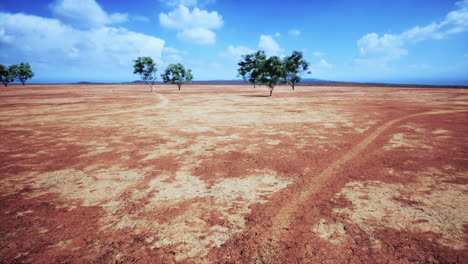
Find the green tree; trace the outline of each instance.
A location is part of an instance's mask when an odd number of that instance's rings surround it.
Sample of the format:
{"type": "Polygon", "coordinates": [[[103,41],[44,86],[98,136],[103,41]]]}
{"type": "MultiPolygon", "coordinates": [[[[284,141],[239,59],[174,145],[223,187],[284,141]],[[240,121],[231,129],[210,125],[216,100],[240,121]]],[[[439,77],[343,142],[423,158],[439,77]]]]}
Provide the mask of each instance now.
{"type": "Polygon", "coordinates": [[[253,84],[255,89],[255,86],[260,83],[261,70],[262,66],[266,59],[265,51],[258,51],[251,54],[247,54],[242,56],[243,60],[238,63],[239,68],[238,71],[239,75],[246,81],[253,84]]]}
{"type": "MultiPolygon", "coordinates": [[[[300,82],[301,78],[301,74],[302,74],[307,71],[309,67],[309,63],[308,62],[304,60],[302,52],[294,51],[293,52],[291,56],[285,58],[283,62],[284,64],[285,73],[285,77],[284,81],[289,84],[292,88],[294,90],[296,84],[300,82]]],[[[310,73],[310,70],[309,72],[306,73],[310,73]]]]}
{"type": "Polygon", "coordinates": [[[150,57],[138,57],[138,59],[134,61],[134,74],[139,74],[144,82],[148,85],[150,86],[150,91],[153,92],[153,86],[155,81],[157,77],[156,73],[157,71],[156,65],[152,58],[150,57]]]}
{"type": "Polygon", "coordinates": [[[29,79],[30,79],[35,75],[32,71],[30,67],[29,63],[20,63],[16,68],[16,76],[24,86],[26,81],[29,79]]]}
{"type": "Polygon", "coordinates": [[[178,64],[171,64],[167,67],[165,71],[161,76],[164,82],[164,83],[168,83],[177,84],[179,91],[182,85],[182,84],[187,82],[191,82],[193,78],[193,76],[190,69],[186,70],[184,66],[180,63],[176,63],[178,64]]]}
{"type": "Polygon", "coordinates": [[[12,65],[8,67],[4,66],[5,65],[0,65],[0,79],[6,88],[7,87],[9,83],[14,81],[16,79],[17,75],[17,70],[18,66],[16,65],[12,65]]]}
{"type": "Polygon", "coordinates": [[[266,85],[270,90],[270,96],[272,96],[273,88],[278,84],[285,78],[285,68],[283,63],[281,59],[276,56],[272,56],[267,59],[261,66],[259,69],[260,71],[260,75],[259,79],[260,83],[266,85]]]}

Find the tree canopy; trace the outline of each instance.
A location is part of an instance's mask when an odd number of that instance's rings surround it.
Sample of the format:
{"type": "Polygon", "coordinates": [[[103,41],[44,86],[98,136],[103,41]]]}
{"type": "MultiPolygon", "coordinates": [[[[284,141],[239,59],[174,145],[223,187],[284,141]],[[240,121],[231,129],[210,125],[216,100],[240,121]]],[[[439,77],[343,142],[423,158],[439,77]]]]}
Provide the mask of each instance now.
{"type": "Polygon", "coordinates": [[[251,54],[247,54],[242,56],[243,60],[238,63],[239,67],[238,71],[240,77],[241,75],[244,80],[253,84],[255,89],[256,85],[260,83],[260,79],[262,64],[266,61],[266,56],[264,51],[258,51],[251,54]]]}
{"type": "Polygon", "coordinates": [[[156,73],[157,71],[156,65],[152,58],[150,57],[138,57],[138,59],[134,61],[134,74],[139,74],[144,82],[150,86],[151,92],[153,91],[153,86],[155,81],[157,77],[156,73]]]}
{"type": "Polygon", "coordinates": [[[32,71],[30,67],[29,63],[20,63],[15,70],[16,72],[17,77],[23,85],[24,86],[26,81],[31,78],[35,75],[32,71]]]}
{"type": "Polygon", "coordinates": [[[186,70],[184,66],[180,63],[176,63],[178,64],[172,64],[168,65],[168,66],[163,74],[161,74],[162,80],[163,78],[164,83],[168,83],[177,84],[179,91],[183,83],[191,82],[193,78],[193,76],[190,69],[186,70]]]}
{"type": "MultiPolygon", "coordinates": [[[[304,60],[303,55],[303,53],[298,51],[293,51],[292,55],[285,58],[284,61],[285,78],[285,82],[289,84],[292,88],[294,90],[296,84],[301,81],[301,77],[300,75],[308,70],[309,64],[308,62],[304,60]]],[[[306,72],[309,73],[311,72],[306,72]]]]}
{"type": "Polygon", "coordinates": [[[291,56],[281,59],[277,56],[267,57],[264,51],[258,51],[254,53],[243,55],[241,61],[237,64],[240,66],[238,70],[240,76],[242,76],[244,80],[254,84],[262,84],[267,86],[270,90],[270,97],[275,86],[281,83],[288,83],[294,89],[295,85],[301,80],[301,75],[308,70],[309,64],[308,62],[304,60],[302,52],[294,51],[291,56]]]}
{"type": "Polygon", "coordinates": [[[260,84],[266,85],[270,90],[270,95],[271,97],[274,87],[278,84],[284,79],[285,73],[285,69],[283,63],[280,58],[276,56],[272,56],[262,63],[260,69],[261,73],[259,78],[260,84]]]}
{"type": "Polygon", "coordinates": [[[3,84],[7,87],[9,83],[14,82],[17,78],[24,86],[26,81],[34,76],[34,74],[31,69],[29,63],[21,63],[19,64],[15,64],[8,67],[4,66],[5,65],[0,65],[0,79],[3,84]]]}

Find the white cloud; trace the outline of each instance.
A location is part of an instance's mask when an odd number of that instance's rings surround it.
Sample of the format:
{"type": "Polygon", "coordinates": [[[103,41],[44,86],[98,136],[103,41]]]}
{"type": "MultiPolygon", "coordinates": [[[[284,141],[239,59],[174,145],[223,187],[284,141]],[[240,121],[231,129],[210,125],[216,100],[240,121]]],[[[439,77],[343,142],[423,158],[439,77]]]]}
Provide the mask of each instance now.
{"type": "Polygon", "coordinates": [[[164,47],[163,51],[167,53],[176,54],[180,53],[181,52],[177,49],[173,47],[167,46],[165,47],[164,47]]]}
{"type": "Polygon", "coordinates": [[[281,33],[277,32],[273,35],[276,37],[280,37],[281,35],[281,33]]]}
{"type": "Polygon", "coordinates": [[[214,44],[216,40],[216,34],[210,30],[209,29],[201,28],[193,28],[191,29],[187,29],[177,33],[177,37],[181,40],[191,43],[196,44],[203,45],[210,44],[214,44]]]}
{"type": "Polygon", "coordinates": [[[256,51],[248,47],[242,46],[237,46],[229,45],[226,51],[221,54],[221,56],[225,57],[230,58],[237,61],[241,59],[241,56],[255,52],[256,51]]]}
{"type": "Polygon", "coordinates": [[[258,45],[258,49],[263,50],[264,50],[267,55],[270,56],[282,56],[284,51],[284,49],[280,47],[280,45],[276,42],[272,36],[268,35],[264,35],[262,34],[259,41],[258,45]]]}
{"type": "Polygon", "coordinates": [[[385,60],[395,59],[407,54],[407,50],[403,48],[404,42],[403,38],[401,36],[395,35],[386,34],[380,37],[375,33],[364,35],[357,43],[359,50],[359,54],[363,57],[379,57],[385,60]]]}
{"type": "Polygon", "coordinates": [[[55,0],[50,6],[53,14],[62,21],[73,26],[74,27],[82,29],[87,29],[101,27],[110,24],[120,23],[128,21],[128,15],[120,13],[107,14],[95,0],[55,0]]]}
{"type": "Polygon", "coordinates": [[[333,68],[333,65],[326,61],[325,59],[321,59],[320,61],[312,66],[312,70],[313,69],[321,71],[329,70],[333,68]]]}
{"type": "Polygon", "coordinates": [[[396,59],[408,54],[408,50],[404,47],[409,43],[413,43],[426,40],[433,39],[439,40],[448,37],[449,35],[456,34],[468,31],[468,0],[457,2],[458,9],[448,13],[443,21],[438,23],[432,23],[423,27],[417,26],[398,35],[391,34],[387,34],[380,36],[378,34],[374,33],[367,34],[357,41],[359,52],[359,57],[354,60],[359,64],[367,64],[372,65],[373,60],[377,64],[385,66],[386,62],[396,59]]]}
{"type": "Polygon", "coordinates": [[[175,63],[183,62],[184,61],[182,57],[182,55],[185,55],[189,53],[186,51],[177,49],[173,47],[167,46],[163,48],[163,52],[162,61],[164,66],[167,66],[168,64],[175,63]]]}
{"type": "Polygon", "coordinates": [[[301,33],[301,31],[297,29],[292,29],[288,31],[288,34],[291,36],[299,36],[301,33]]]}
{"type": "Polygon", "coordinates": [[[77,68],[81,72],[92,75],[98,74],[102,77],[107,76],[115,76],[116,72],[130,73],[132,61],[139,56],[151,56],[159,62],[165,42],[162,39],[130,31],[124,28],[103,27],[86,30],[75,28],[58,20],[31,15],[4,13],[0,12],[0,33],[0,45],[3,55],[2,60],[9,63],[16,63],[23,60],[30,62],[32,66],[37,65],[53,70],[57,75],[65,74],[73,68],[77,68]]]}
{"type": "Polygon", "coordinates": [[[312,55],[316,57],[320,57],[325,56],[325,53],[317,51],[313,52],[312,55]]]}
{"type": "Polygon", "coordinates": [[[197,0],[159,0],[159,2],[163,3],[168,6],[172,7],[182,5],[189,7],[198,5],[197,4],[197,0]]]}
{"type": "Polygon", "coordinates": [[[194,0],[159,0],[159,2],[164,4],[169,7],[175,7],[181,5],[188,6],[186,7],[199,6],[204,6],[208,4],[211,4],[217,1],[215,0],[198,0],[200,1],[194,0]]]}
{"type": "Polygon", "coordinates": [[[223,24],[222,16],[215,11],[210,12],[196,8],[191,11],[186,6],[180,5],[180,6],[167,14],[163,13],[159,13],[159,19],[161,26],[172,29],[176,29],[180,31],[177,35],[179,39],[196,44],[213,44],[216,40],[216,34],[211,30],[221,28],[223,24]]]}
{"type": "Polygon", "coordinates": [[[167,28],[176,29],[182,30],[192,28],[197,28],[216,29],[222,27],[223,23],[222,16],[215,11],[210,12],[196,8],[191,11],[185,6],[182,5],[167,14],[163,13],[159,14],[159,19],[162,26],[167,28]]]}

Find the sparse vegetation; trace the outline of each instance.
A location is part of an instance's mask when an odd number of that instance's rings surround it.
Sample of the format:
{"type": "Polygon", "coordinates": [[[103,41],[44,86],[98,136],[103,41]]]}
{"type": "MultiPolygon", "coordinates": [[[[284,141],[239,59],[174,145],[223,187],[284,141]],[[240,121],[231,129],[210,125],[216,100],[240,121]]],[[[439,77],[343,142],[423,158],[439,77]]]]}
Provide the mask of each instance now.
{"type": "Polygon", "coordinates": [[[134,61],[134,74],[139,74],[144,82],[148,85],[150,86],[150,91],[153,92],[153,86],[155,81],[157,77],[156,73],[157,71],[156,65],[152,58],[150,57],[138,57],[138,59],[134,61]]]}
{"type": "Polygon", "coordinates": [[[14,82],[17,78],[24,86],[26,81],[34,76],[34,74],[31,69],[29,63],[20,63],[19,65],[17,64],[12,65],[8,67],[4,66],[5,65],[0,65],[0,78],[2,83],[7,87],[9,83],[14,82]]]}
{"type": "Polygon", "coordinates": [[[242,56],[243,60],[237,64],[241,67],[238,70],[239,76],[241,76],[244,80],[253,84],[255,89],[255,86],[260,83],[262,65],[266,60],[266,56],[264,51],[257,51],[256,53],[248,54],[242,56]]]}
{"type": "Polygon", "coordinates": [[[26,81],[29,79],[30,79],[35,75],[32,71],[30,67],[29,63],[21,63],[16,67],[15,71],[16,75],[19,80],[23,85],[24,86],[26,81]]]}
{"type": "Polygon", "coordinates": [[[270,92],[270,96],[272,96],[273,88],[278,84],[284,79],[285,73],[284,67],[283,63],[280,58],[276,56],[273,56],[269,58],[262,64],[260,69],[261,73],[259,79],[260,84],[264,84],[269,88],[270,92]]]}
{"type": "Polygon", "coordinates": [[[237,64],[241,67],[238,70],[240,76],[245,80],[253,84],[254,88],[258,84],[266,85],[270,90],[270,97],[275,86],[280,83],[287,83],[292,86],[293,91],[295,86],[301,79],[301,75],[308,70],[309,64],[308,62],[304,60],[302,52],[294,51],[291,56],[287,57],[282,60],[278,56],[267,57],[264,51],[257,51],[256,53],[248,54],[242,56],[242,60],[237,64]]]}
{"type": "Polygon", "coordinates": [[[272,94],[274,87],[280,83],[286,83],[290,85],[294,91],[295,86],[301,79],[301,74],[307,72],[310,64],[304,60],[302,52],[294,51],[291,56],[287,57],[282,60],[278,56],[267,57],[264,51],[257,51],[256,53],[248,54],[242,56],[243,59],[237,64],[241,67],[238,70],[239,74],[244,80],[254,84],[254,89],[257,84],[266,85],[270,90],[270,97],[272,94]]]}
{"type": "Polygon", "coordinates": [[[285,58],[283,64],[284,62],[285,77],[284,81],[289,84],[292,88],[294,90],[296,84],[300,82],[301,78],[301,74],[306,73],[310,74],[310,70],[308,73],[307,71],[309,67],[309,63],[303,59],[303,52],[293,51],[292,55],[285,58]]]}
{"type": "Polygon", "coordinates": [[[186,70],[184,66],[180,63],[176,63],[178,64],[171,64],[167,67],[165,71],[161,76],[164,82],[164,83],[168,83],[177,84],[179,91],[181,88],[182,84],[189,82],[191,82],[193,78],[193,76],[190,69],[186,70]]]}

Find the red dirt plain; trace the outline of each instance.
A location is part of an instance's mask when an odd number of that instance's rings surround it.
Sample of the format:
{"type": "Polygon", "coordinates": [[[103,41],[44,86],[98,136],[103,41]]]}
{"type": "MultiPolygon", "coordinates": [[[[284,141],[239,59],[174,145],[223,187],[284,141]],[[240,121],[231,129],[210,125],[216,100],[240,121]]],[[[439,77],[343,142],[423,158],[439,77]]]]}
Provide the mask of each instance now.
{"type": "Polygon", "coordinates": [[[247,86],[184,85],[181,91],[169,86],[157,87],[152,95],[144,85],[29,85],[0,88],[1,169],[0,174],[0,263],[468,263],[468,90],[446,89],[298,87],[295,92],[286,87],[277,87],[271,99],[266,89],[247,86]]]}

